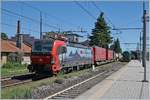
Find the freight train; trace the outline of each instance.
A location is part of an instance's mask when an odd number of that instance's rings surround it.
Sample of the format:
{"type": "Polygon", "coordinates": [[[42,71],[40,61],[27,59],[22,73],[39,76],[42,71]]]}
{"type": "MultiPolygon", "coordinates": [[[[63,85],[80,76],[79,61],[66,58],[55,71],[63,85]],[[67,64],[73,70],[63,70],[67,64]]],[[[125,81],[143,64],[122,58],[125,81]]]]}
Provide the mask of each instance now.
{"type": "Polygon", "coordinates": [[[31,59],[31,65],[28,66],[28,70],[31,72],[42,73],[56,74],[60,72],[60,71],[64,71],[68,72],[73,70],[77,70],[82,68],[91,67],[92,65],[96,65],[100,62],[105,61],[110,61],[115,59],[115,58],[114,54],[116,53],[111,50],[107,50],[107,49],[96,46],[92,47],[83,45],[83,44],[78,43],[74,43],[60,40],[50,39],[44,39],[42,40],[35,40],[32,48],[31,59]]]}

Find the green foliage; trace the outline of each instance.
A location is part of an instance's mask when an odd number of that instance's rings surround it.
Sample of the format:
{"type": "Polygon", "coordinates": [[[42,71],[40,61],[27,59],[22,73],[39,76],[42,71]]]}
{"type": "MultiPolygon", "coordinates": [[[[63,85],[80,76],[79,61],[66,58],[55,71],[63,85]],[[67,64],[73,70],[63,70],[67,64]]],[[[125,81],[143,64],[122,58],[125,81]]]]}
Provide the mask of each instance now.
{"type": "Polygon", "coordinates": [[[9,77],[9,76],[23,74],[28,73],[27,66],[27,64],[22,64],[15,62],[8,62],[4,64],[3,63],[1,70],[1,77],[9,77]]]}
{"type": "MultiPolygon", "coordinates": [[[[56,80],[61,79],[71,78],[71,79],[77,76],[90,75],[91,71],[91,69],[83,69],[85,70],[75,71],[71,73],[58,75],[57,77],[51,77],[48,79],[44,79],[36,81],[35,81],[28,83],[20,85],[12,86],[13,87],[4,88],[2,89],[1,94],[2,99],[31,99],[33,91],[34,91],[34,89],[38,88],[44,85],[48,85],[53,84],[56,80]]],[[[106,68],[110,67],[111,64],[106,64],[109,66],[103,65],[99,67],[95,67],[99,69],[106,68]]]]}
{"type": "Polygon", "coordinates": [[[5,63],[2,67],[3,68],[11,68],[15,67],[13,63],[9,62],[5,63]]]}
{"type": "Polygon", "coordinates": [[[119,39],[117,38],[118,39],[114,41],[114,42],[110,47],[110,49],[115,51],[117,53],[121,53],[122,52],[122,48],[121,50],[119,39]]]}
{"type": "Polygon", "coordinates": [[[92,36],[88,37],[90,38],[90,44],[91,46],[94,45],[100,46],[106,48],[108,47],[108,44],[112,42],[112,37],[110,35],[111,31],[110,33],[110,27],[108,27],[106,22],[103,16],[104,14],[105,13],[101,13],[97,20],[96,24],[95,22],[95,27],[96,28],[92,29],[92,36]]]}
{"type": "Polygon", "coordinates": [[[2,89],[1,97],[2,95],[2,99],[20,99],[31,98],[31,92],[32,92],[30,88],[26,86],[21,86],[23,87],[16,87],[8,88],[4,89],[4,92],[2,89]]]}
{"type": "Polygon", "coordinates": [[[15,53],[10,53],[8,56],[8,62],[17,62],[17,54],[15,53]]]}
{"type": "Polygon", "coordinates": [[[8,38],[7,34],[2,32],[1,35],[1,39],[7,40],[8,38]]]}
{"type": "Polygon", "coordinates": [[[3,64],[2,68],[9,68],[22,67],[26,67],[28,65],[24,64],[21,64],[17,62],[8,62],[4,64],[3,64]]]}
{"type": "Polygon", "coordinates": [[[17,52],[17,60],[20,64],[22,62],[24,53],[22,52],[17,52]]]}
{"type": "Polygon", "coordinates": [[[1,93],[2,99],[31,99],[32,95],[32,94],[34,90],[35,89],[41,86],[45,85],[49,85],[55,82],[56,82],[56,80],[64,79],[69,78],[76,76],[80,76],[84,75],[88,73],[90,69],[83,69],[85,70],[81,70],[79,71],[66,74],[59,73],[61,74],[56,77],[50,77],[49,79],[45,79],[37,81],[34,81],[26,84],[13,86],[14,87],[3,88],[1,93]]]}
{"type": "Polygon", "coordinates": [[[10,53],[8,56],[8,61],[11,62],[16,62],[21,63],[23,58],[23,53],[22,52],[19,52],[15,53],[10,53]]]}

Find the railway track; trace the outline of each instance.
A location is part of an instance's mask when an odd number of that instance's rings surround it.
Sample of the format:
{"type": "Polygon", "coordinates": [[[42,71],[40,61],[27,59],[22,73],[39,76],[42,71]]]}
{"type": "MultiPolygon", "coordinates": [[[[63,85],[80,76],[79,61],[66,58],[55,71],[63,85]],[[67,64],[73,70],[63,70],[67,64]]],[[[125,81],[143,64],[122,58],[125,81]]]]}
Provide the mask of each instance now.
{"type": "Polygon", "coordinates": [[[79,95],[83,93],[94,86],[95,85],[104,79],[108,76],[115,72],[121,68],[121,66],[117,65],[119,66],[115,65],[117,66],[113,66],[111,69],[107,70],[104,71],[94,76],[83,81],[72,86],[68,88],[58,92],[45,98],[45,100],[50,99],[64,99],[62,100],[67,99],[73,99],[77,97],[79,95]]]}
{"type": "Polygon", "coordinates": [[[31,74],[26,74],[15,76],[3,78],[1,78],[1,87],[3,88],[12,86],[21,84],[29,82],[31,82],[34,75],[33,73],[31,74]]]}
{"type": "MultiPolygon", "coordinates": [[[[13,86],[22,84],[26,83],[31,82],[33,81],[34,77],[35,74],[33,73],[31,74],[25,74],[16,76],[10,77],[1,78],[1,87],[4,88],[13,86]]],[[[40,79],[45,78],[48,76],[39,78],[40,79]]],[[[34,79],[37,80],[39,79],[34,79]]]]}
{"type": "MultiPolygon", "coordinates": [[[[34,80],[36,80],[48,77],[49,76],[38,77],[40,78],[34,79],[33,75],[34,77],[35,74],[34,73],[30,73],[28,74],[23,74],[15,76],[9,77],[2,77],[1,80],[1,87],[3,88],[10,87],[16,85],[22,84],[30,82],[34,80]]],[[[106,64],[109,62],[105,63],[106,64]]]]}

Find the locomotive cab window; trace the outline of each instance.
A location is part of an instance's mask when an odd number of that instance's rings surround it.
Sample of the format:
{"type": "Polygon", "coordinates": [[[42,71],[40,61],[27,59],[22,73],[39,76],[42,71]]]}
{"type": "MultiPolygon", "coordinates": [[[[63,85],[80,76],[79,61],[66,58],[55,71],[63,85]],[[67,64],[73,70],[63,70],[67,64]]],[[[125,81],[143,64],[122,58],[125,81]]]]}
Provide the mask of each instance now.
{"type": "Polygon", "coordinates": [[[45,53],[43,54],[47,53],[46,54],[51,52],[52,47],[53,43],[53,41],[49,40],[39,40],[35,41],[32,49],[32,53],[36,54],[45,53]]]}

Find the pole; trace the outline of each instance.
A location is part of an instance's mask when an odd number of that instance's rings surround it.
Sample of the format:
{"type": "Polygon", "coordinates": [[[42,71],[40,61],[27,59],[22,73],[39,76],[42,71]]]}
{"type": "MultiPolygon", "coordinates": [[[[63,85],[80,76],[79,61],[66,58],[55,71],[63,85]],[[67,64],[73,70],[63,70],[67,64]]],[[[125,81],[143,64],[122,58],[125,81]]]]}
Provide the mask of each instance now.
{"type": "Polygon", "coordinates": [[[20,29],[20,20],[18,20],[17,23],[17,28],[16,41],[16,47],[19,47],[19,41],[20,29]]]}
{"type": "Polygon", "coordinates": [[[147,82],[146,77],[146,13],[145,6],[145,2],[143,2],[143,56],[142,57],[144,70],[144,78],[143,82],[147,82]]]}
{"type": "Polygon", "coordinates": [[[141,51],[142,52],[141,46],[142,40],[141,42],[142,38],[141,33],[140,31],[140,45],[139,43],[140,47],[140,51],[139,49],[140,53],[140,63],[141,61],[142,55],[141,51]]]}
{"type": "Polygon", "coordinates": [[[17,34],[20,34],[20,20],[18,20],[17,23],[17,34]]]}
{"type": "Polygon", "coordinates": [[[43,39],[42,32],[42,13],[40,11],[40,39],[43,39]]]}

